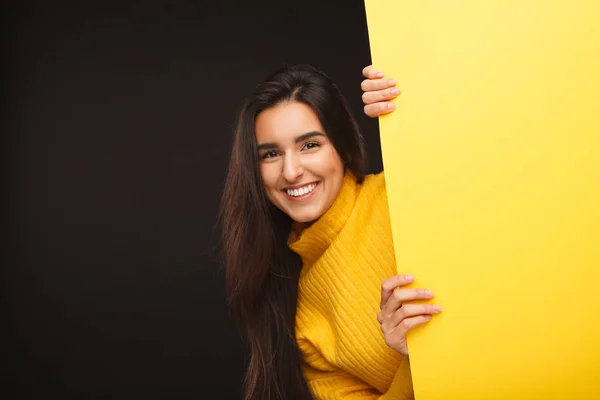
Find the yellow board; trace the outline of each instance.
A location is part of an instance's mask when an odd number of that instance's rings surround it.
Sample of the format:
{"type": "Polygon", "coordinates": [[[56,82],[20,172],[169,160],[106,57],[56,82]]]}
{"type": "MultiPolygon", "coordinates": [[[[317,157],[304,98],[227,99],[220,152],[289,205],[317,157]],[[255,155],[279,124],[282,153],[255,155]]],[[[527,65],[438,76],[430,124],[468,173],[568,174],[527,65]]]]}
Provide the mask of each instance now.
{"type": "Polygon", "coordinates": [[[408,336],[416,400],[565,399],[600,399],[600,0],[509,0],[497,1],[475,0],[434,1],[420,0],[365,0],[373,65],[396,79],[403,90],[394,113],[379,120],[398,271],[416,274],[416,286],[432,289],[444,312],[408,336]]]}

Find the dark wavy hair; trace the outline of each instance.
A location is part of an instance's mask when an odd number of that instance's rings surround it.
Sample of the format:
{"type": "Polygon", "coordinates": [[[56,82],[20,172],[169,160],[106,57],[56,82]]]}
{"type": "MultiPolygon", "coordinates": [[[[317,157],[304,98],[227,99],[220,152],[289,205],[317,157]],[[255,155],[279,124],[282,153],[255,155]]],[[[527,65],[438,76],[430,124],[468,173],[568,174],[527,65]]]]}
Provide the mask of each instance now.
{"type": "Polygon", "coordinates": [[[232,317],[242,331],[249,345],[250,357],[244,385],[244,400],[280,400],[311,399],[310,391],[301,371],[302,362],[295,338],[295,323],[299,275],[302,265],[300,257],[288,248],[287,243],[293,221],[270,202],[266,195],[259,168],[259,159],[255,134],[255,120],[261,112],[284,102],[300,102],[309,106],[316,114],[329,138],[348,169],[352,171],[360,184],[364,178],[365,155],[362,135],[347,103],[336,85],[322,72],[310,66],[300,65],[280,69],[266,78],[247,98],[239,114],[234,130],[233,146],[221,205],[220,220],[222,232],[222,255],[225,269],[227,300],[232,317]]]}

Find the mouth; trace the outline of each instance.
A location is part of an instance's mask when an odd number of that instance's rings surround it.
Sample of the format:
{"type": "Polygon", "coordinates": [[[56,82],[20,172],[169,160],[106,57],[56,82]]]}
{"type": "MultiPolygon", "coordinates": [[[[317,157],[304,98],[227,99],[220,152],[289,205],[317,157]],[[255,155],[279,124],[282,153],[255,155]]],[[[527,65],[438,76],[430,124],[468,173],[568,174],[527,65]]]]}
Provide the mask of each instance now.
{"type": "Polygon", "coordinates": [[[282,189],[282,191],[288,199],[293,200],[299,201],[300,200],[304,200],[310,197],[314,194],[316,189],[317,189],[321,182],[317,181],[301,186],[301,187],[282,189]]]}

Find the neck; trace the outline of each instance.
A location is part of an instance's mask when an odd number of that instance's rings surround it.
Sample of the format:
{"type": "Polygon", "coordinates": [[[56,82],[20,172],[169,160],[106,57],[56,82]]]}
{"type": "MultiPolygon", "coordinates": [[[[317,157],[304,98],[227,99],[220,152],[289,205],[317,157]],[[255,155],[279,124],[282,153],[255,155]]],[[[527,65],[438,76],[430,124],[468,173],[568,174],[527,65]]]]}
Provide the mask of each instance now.
{"type": "Polygon", "coordinates": [[[302,257],[303,265],[312,264],[322,255],[337,236],[345,224],[353,209],[355,204],[358,185],[355,176],[348,170],[345,175],[343,183],[337,196],[331,207],[327,210],[325,214],[315,221],[306,223],[295,223],[290,236],[288,243],[291,249],[302,257]]]}

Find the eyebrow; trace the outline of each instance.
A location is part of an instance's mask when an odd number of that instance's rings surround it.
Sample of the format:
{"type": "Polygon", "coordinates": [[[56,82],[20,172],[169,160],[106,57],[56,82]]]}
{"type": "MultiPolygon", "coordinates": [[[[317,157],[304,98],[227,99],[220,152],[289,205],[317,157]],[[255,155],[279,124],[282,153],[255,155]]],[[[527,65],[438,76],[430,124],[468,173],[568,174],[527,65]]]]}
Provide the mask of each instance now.
{"type": "MultiPolygon", "coordinates": [[[[294,142],[299,143],[306,140],[316,136],[326,136],[325,134],[317,131],[312,131],[303,134],[295,138],[294,142]]],[[[263,143],[258,145],[257,149],[260,151],[261,150],[277,148],[277,144],[272,142],[267,142],[269,143],[263,143]]]]}

